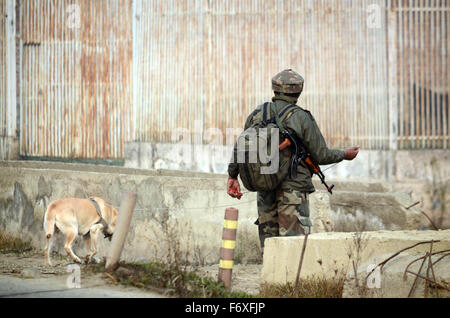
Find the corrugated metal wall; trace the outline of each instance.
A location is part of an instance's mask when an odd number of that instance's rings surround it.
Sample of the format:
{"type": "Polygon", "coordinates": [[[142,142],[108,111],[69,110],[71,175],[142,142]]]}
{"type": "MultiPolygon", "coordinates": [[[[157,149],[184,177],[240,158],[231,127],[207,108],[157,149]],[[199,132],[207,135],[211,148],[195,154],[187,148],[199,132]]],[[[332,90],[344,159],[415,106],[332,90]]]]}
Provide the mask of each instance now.
{"type": "Polygon", "coordinates": [[[198,0],[161,1],[145,0],[24,0],[20,2],[21,56],[21,136],[21,155],[93,158],[122,158],[124,142],[130,140],[160,142],[170,142],[175,128],[187,128],[193,135],[197,130],[216,128],[226,136],[226,128],[242,128],[247,114],[257,105],[271,98],[270,78],[284,68],[293,68],[303,75],[306,81],[300,104],[313,113],[330,147],[342,147],[358,144],[367,149],[448,148],[448,29],[449,15],[448,0],[297,0],[293,1],[221,0],[210,1],[198,0]],[[72,27],[76,21],[77,7],[80,14],[79,27],[72,27]]]}
{"type": "Polygon", "coordinates": [[[271,97],[271,77],[284,68],[293,68],[305,77],[305,90],[299,103],[314,114],[330,145],[340,147],[358,143],[365,148],[386,149],[389,141],[388,120],[386,31],[384,21],[385,1],[255,1],[167,1],[163,2],[138,0],[139,14],[137,25],[136,41],[140,67],[136,76],[139,85],[136,104],[140,119],[136,124],[138,141],[170,141],[170,133],[174,127],[187,127],[193,132],[194,119],[202,121],[204,129],[217,128],[225,134],[226,128],[242,127],[248,114],[253,108],[271,97]],[[378,29],[366,28],[367,13],[365,8],[374,3],[380,6],[382,26],[378,29]]]}
{"type": "MultiPolygon", "coordinates": [[[[0,1],[0,136],[7,136],[7,109],[6,78],[7,80],[6,71],[6,19],[5,17],[6,1],[0,1]]],[[[0,149],[2,149],[1,144],[0,149]]]]}
{"type": "Polygon", "coordinates": [[[99,1],[81,0],[26,0],[20,2],[22,54],[21,147],[21,154],[31,156],[73,157],[90,158],[123,158],[123,147],[126,140],[132,139],[133,126],[131,101],[132,97],[131,65],[132,61],[131,2],[127,0],[103,0],[99,1]]]}
{"type": "Polygon", "coordinates": [[[0,3],[0,160],[13,157],[12,154],[16,146],[17,128],[17,105],[16,48],[16,19],[15,4],[14,0],[1,0],[0,3]]]}
{"type": "Polygon", "coordinates": [[[208,69],[210,62],[208,50],[207,1],[202,0],[186,1],[154,1],[136,0],[134,4],[133,25],[134,91],[134,100],[136,133],[135,139],[141,141],[150,141],[163,142],[170,141],[172,132],[177,128],[184,128],[193,130],[195,119],[204,121],[205,110],[211,102],[207,98],[207,91],[216,81],[209,76],[208,69]]]}
{"type": "Polygon", "coordinates": [[[396,102],[398,106],[397,121],[398,135],[397,133],[398,148],[405,149],[448,148],[449,134],[449,123],[448,119],[449,111],[449,74],[450,60],[449,49],[450,11],[448,0],[402,1],[393,1],[393,17],[391,26],[395,31],[394,41],[392,49],[397,56],[397,64],[395,68],[397,77],[394,83],[394,88],[398,96],[396,102]]]}

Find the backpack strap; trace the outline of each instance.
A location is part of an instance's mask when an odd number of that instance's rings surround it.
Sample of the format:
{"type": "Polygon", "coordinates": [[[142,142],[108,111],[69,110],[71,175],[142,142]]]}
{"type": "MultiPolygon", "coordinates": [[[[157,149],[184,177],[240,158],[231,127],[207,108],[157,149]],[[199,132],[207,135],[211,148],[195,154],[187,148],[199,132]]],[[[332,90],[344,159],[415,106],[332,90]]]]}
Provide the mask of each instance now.
{"type": "Polygon", "coordinates": [[[285,113],[288,113],[285,119],[282,120],[283,122],[289,118],[295,108],[300,108],[295,104],[291,104],[287,106],[280,112],[279,117],[282,118],[285,113]]]}
{"type": "Polygon", "coordinates": [[[272,123],[276,124],[279,128],[281,132],[286,132],[282,122],[285,122],[295,110],[300,108],[294,104],[290,104],[286,106],[277,114],[274,108],[274,103],[265,102],[262,107],[253,112],[252,115],[255,115],[257,112],[262,111],[262,115],[260,119],[256,124],[264,128],[267,124],[272,123]]]}
{"type": "Polygon", "coordinates": [[[266,102],[265,102],[263,106],[263,114],[262,121],[265,122],[267,121],[267,112],[268,104],[270,103],[266,102]]]}
{"type": "MultiPolygon", "coordinates": [[[[274,111],[275,117],[274,119],[281,132],[282,133],[284,133],[286,131],[283,124],[282,123],[289,118],[295,109],[296,108],[298,108],[298,106],[294,104],[291,104],[287,106],[278,114],[274,111]],[[280,119],[286,114],[286,117],[283,118],[283,120],[280,119]]],[[[273,103],[271,103],[271,110],[274,108],[273,103]]]]}

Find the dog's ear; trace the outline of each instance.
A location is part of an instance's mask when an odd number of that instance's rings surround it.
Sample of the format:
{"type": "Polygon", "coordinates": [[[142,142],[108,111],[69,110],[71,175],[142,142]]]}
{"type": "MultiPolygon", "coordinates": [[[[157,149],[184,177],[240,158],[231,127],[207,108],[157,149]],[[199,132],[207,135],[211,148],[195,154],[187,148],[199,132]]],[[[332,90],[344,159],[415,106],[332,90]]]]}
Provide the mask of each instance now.
{"type": "Polygon", "coordinates": [[[112,218],[111,207],[107,204],[104,203],[103,207],[102,211],[103,210],[104,219],[105,219],[107,223],[110,223],[112,218]]]}
{"type": "Polygon", "coordinates": [[[118,212],[115,208],[111,208],[112,212],[112,218],[111,222],[113,223],[116,223],[118,214],[118,212]]]}
{"type": "Polygon", "coordinates": [[[115,208],[108,205],[105,205],[105,211],[110,223],[114,222],[116,220],[118,213],[118,212],[115,208]]]}

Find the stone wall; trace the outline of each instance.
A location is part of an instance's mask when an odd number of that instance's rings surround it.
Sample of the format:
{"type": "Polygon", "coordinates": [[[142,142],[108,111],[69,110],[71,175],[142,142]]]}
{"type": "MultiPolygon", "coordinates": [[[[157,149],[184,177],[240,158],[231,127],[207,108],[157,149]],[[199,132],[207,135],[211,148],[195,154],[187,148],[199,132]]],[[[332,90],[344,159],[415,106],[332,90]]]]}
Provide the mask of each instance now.
{"type": "MultiPolygon", "coordinates": [[[[114,206],[119,207],[123,191],[127,190],[137,192],[138,199],[123,255],[124,260],[146,260],[162,257],[169,237],[175,245],[175,239],[182,243],[180,248],[186,253],[190,250],[190,257],[212,262],[217,260],[220,246],[225,207],[236,205],[240,210],[240,231],[248,230],[257,239],[256,226],[249,226],[255,219],[253,204],[254,200],[249,196],[245,196],[240,202],[227,196],[224,190],[227,178],[223,175],[161,171],[149,171],[116,167],[38,162],[2,161],[0,165],[1,176],[0,183],[0,230],[7,232],[31,241],[34,246],[42,249],[45,241],[42,227],[45,210],[51,201],[65,197],[79,197],[98,196],[104,198],[114,206]],[[201,255],[194,256],[194,251],[201,252],[201,255]]],[[[109,240],[100,240],[99,257],[105,256],[109,240]]],[[[58,235],[56,250],[62,251],[62,235],[58,235]]],[[[83,255],[83,245],[80,237],[76,248],[83,255]]]]}
{"type": "MultiPolygon", "coordinates": [[[[450,214],[446,203],[450,198],[450,150],[408,150],[392,151],[368,150],[361,149],[359,155],[352,161],[345,161],[333,166],[321,166],[328,180],[341,180],[364,183],[364,181],[390,184],[382,191],[404,192],[409,194],[414,202],[419,202],[417,208],[427,213],[440,228],[450,228],[450,214]]],[[[125,166],[134,168],[155,169],[168,169],[220,173],[226,173],[232,146],[184,144],[173,144],[130,142],[125,144],[125,166]]],[[[350,218],[359,215],[365,217],[364,212],[368,209],[376,210],[376,196],[370,197],[364,209],[360,210],[358,204],[347,210],[343,204],[354,204],[354,195],[360,201],[359,188],[353,187],[351,191],[359,193],[354,194],[348,193],[331,197],[331,203],[336,219],[341,219],[342,212],[350,218]],[[348,195],[345,203],[340,204],[341,198],[348,195]],[[368,207],[369,202],[373,207],[368,207]]],[[[387,227],[383,225],[378,216],[373,218],[369,214],[367,222],[370,230],[377,229],[397,229],[394,227],[387,227]]],[[[338,231],[356,230],[346,226],[338,226],[338,231]]],[[[383,209],[389,205],[387,201],[382,204],[383,209]]],[[[398,205],[394,204],[396,210],[398,205]]],[[[384,212],[373,212],[379,214],[384,212]]],[[[370,188],[367,192],[372,192],[370,188]]]]}
{"type": "MultiPolygon", "coordinates": [[[[239,218],[237,252],[243,262],[258,259],[260,254],[257,227],[253,224],[257,218],[256,201],[256,194],[246,192],[240,201],[229,197],[225,191],[227,175],[161,170],[149,170],[108,166],[25,161],[0,161],[0,229],[31,241],[35,247],[42,249],[44,245],[44,236],[42,226],[44,213],[49,203],[54,200],[65,197],[79,197],[100,196],[118,208],[124,190],[137,192],[138,198],[130,230],[122,257],[130,261],[154,259],[164,257],[168,242],[176,245],[179,241],[179,248],[191,261],[203,263],[213,263],[218,261],[225,207],[234,207],[239,209],[239,218]]],[[[389,185],[376,182],[334,182],[336,191],[330,196],[318,181],[314,180],[317,191],[310,196],[311,215],[314,226],[312,233],[336,230],[336,210],[350,216],[359,211],[368,219],[377,218],[377,229],[418,229],[426,221],[415,208],[407,210],[403,207],[411,203],[407,195],[400,195],[404,201],[399,201],[389,185]],[[370,202],[378,205],[373,207],[370,202]]],[[[99,248],[99,257],[105,256],[109,241],[101,240],[99,248]]],[[[346,227],[352,228],[357,225],[360,219],[349,217],[346,221],[346,227]]],[[[79,238],[75,249],[82,257],[85,253],[81,238],[79,238]]],[[[56,250],[62,251],[62,236],[58,235],[56,250]]]]}

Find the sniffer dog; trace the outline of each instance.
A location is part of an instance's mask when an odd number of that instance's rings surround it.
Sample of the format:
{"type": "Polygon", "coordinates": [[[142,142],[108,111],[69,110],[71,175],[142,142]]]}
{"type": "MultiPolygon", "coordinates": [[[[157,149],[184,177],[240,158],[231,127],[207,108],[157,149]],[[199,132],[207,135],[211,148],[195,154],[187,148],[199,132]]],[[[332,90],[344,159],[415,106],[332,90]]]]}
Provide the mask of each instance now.
{"type": "Polygon", "coordinates": [[[88,263],[97,252],[97,241],[100,231],[111,240],[116,224],[118,212],[104,200],[98,197],[93,197],[88,199],[78,198],[65,198],[59,199],[50,203],[46,211],[44,218],[44,229],[46,237],[45,255],[47,266],[52,266],[50,258],[51,250],[51,240],[55,232],[59,230],[66,236],[64,247],[69,256],[77,263],[81,263],[80,258],[73,253],[72,244],[78,235],[82,235],[85,241],[88,252],[85,262],[88,263]]]}

